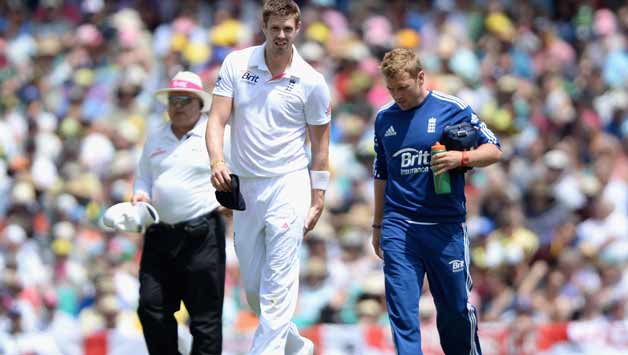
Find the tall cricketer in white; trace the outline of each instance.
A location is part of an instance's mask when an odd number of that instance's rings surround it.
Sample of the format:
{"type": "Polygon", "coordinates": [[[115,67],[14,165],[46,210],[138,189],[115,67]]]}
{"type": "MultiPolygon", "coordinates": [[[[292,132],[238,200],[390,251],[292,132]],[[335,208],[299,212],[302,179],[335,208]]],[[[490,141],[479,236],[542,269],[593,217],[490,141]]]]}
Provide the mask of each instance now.
{"type": "Polygon", "coordinates": [[[232,52],[223,63],[214,89],[206,136],[208,150],[212,164],[212,185],[219,191],[231,191],[230,172],[240,177],[240,189],[247,206],[246,211],[234,211],[235,246],[248,303],[259,316],[260,321],[249,354],[313,354],[313,343],[300,335],[292,319],[297,303],[299,275],[298,251],[305,234],[315,226],[323,210],[325,191],[329,182],[328,161],[330,122],[330,93],[323,76],[302,59],[293,44],[300,29],[300,10],[293,0],[269,0],[264,4],[262,29],[266,40],[264,44],[232,52]],[[223,152],[223,134],[225,126],[231,119],[231,156],[230,167],[225,163],[223,152]],[[311,142],[311,163],[306,152],[306,134],[311,142]]]}

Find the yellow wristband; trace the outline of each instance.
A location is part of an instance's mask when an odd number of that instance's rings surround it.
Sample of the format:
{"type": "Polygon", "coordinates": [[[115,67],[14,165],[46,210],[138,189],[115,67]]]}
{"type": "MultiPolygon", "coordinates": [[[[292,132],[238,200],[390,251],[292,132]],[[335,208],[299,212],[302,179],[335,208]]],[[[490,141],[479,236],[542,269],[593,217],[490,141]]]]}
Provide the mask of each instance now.
{"type": "Polygon", "coordinates": [[[220,164],[224,164],[227,163],[223,160],[219,160],[211,162],[210,166],[212,169],[216,166],[220,164]]]}

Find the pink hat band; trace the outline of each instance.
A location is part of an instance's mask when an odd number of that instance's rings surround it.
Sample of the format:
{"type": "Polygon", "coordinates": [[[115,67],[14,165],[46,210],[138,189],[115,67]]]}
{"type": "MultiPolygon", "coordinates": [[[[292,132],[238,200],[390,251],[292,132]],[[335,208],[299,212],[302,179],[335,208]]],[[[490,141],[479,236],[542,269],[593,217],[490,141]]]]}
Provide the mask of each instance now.
{"type": "Polygon", "coordinates": [[[171,80],[169,88],[172,89],[193,89],[203,91],[202,87],[191,82],[183,80],[178,80],[174,79],[176,80],[171,80]]]}

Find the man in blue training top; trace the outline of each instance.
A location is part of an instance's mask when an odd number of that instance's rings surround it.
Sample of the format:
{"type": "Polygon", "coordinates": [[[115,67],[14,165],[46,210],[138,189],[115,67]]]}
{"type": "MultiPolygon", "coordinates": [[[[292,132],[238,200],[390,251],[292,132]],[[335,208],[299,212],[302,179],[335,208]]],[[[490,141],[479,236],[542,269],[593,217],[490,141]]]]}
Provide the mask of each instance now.
{"type": "Polygon", "coordinates": [[[464,173],[457,167],[483,167],[497,162],[501,156],[498,139],[478,118],[470,107],[458,98],[424,88],[424,74],[420,61],[413,51],[405,49],[394,49],[384,56],[381,67],[388,89],[394,100],[378,111],[375,124],[375,142],[376,158],[374,164],[375,194],[373,236],[372,242],[376,254],[383,259],[388,310],[394,340],[398,354],[409,355],[422,354],[418,316],[418,305],[424,277],[426,272],[437,310],[437,324],[442,348],[446,355],[482,354],[477,333],[477,316],[474,306],[469,303],[469,294],[472,284],[469,272],[469,253],[465,222],[466,213],[464,189],[464,173]],[[479,131],[479,146],[470,151],[448,151],[431,157],[431,146],[440,140],[445,126],[468,122],[479,131]],[[433,174],[450,174],[451,194],[435,194],[433,174]]]}

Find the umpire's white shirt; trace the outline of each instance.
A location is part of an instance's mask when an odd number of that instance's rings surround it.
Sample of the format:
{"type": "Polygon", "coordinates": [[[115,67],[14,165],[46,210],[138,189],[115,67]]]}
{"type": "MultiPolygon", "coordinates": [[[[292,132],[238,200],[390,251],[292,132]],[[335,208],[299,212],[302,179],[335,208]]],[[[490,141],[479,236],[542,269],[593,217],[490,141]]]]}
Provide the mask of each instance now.
{"type": "Polygon", "coordinates": [[[279,176],[308,167],[309,162],[306,152],[306,125],[322,125],[330,122],[330,93],[323,76],[302,59],[294,46],[292,63],[285,73],[273,78],[265,62],[264,55],[265,44],[232,52],[227,56],[222,65],[213,94],[234,98],[231,122],[231,158],[230,167],[233,172],[243,177],[268,177],[279,176]]]}
{"type": "Polygon", "coordinates": [[[143,150],[136,173],[134,188],[135,193],[142,191],[149,195],[151,202],[157,210],[162,221],[168,223],[175,223],[194,218],[210,212],[219,206],[215,198],[215,191],[210,182],[211,175],[209,158],[205,142],[205,134],[207,122],[207,116],[203,115],[192,130],[180,139],[176,138],[169,123],[157,129],[154,134],[149,135],[144,145],[143,150]]]}

